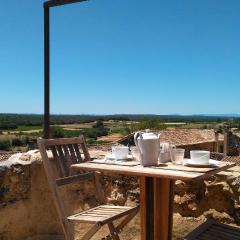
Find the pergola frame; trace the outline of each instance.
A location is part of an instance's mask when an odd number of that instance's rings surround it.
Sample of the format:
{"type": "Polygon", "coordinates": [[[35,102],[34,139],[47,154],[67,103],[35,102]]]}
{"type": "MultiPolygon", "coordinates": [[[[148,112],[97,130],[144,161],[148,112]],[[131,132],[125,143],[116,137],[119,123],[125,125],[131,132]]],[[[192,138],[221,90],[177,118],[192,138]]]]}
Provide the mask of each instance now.
{"type": "Polygon", "coordinates": [[[44,138],[49,138],[50,136],[50,8],[70,4],[83,2],[88,0],[51,0],[43,3],[44,11],[44,138]]]}
{"type": "MultiPolygon", "coordinates": [[[[156,225],[154,229],[155,222],[154,217],[154,209],[157,205],[155,206],[156,203],[154,199],[154,191],[159,188],[164,189],[163,193],[168,195],[165,202],[163,206],[164,211],[169,211],[170,215],[172,215],[172,201],[170,200],[173,196],[173,181],[165,179],[165,181],[162,183],[160,178],[156,182],[154,179],[147,177],[142,177],[140,189],[144,192],[142,196],[141,203],[141,220],[146,226],[146,228],[141,230],[141,239],[151,240],[156,239],[158,240],[161,232],[156,225]],[[168,184],[164,184],[166,180],[167,183],[168,184]]],[[[51,0],[43,3],[44,11],[44,138],[50,138],[50,8],[65,5],[87,1],[89,0],[51,0]]],[[[168,234],[166,231],[163,238],[169,240],[171,239],[172,225],[172,218],[168,219],[168,223],[164,220],[166,225],[168,225],[168,234]]],[[[157,194],[158,198],[161,195],[157,194]]],[[[155,210],[158,211],[159,209],[155,210]]]]}

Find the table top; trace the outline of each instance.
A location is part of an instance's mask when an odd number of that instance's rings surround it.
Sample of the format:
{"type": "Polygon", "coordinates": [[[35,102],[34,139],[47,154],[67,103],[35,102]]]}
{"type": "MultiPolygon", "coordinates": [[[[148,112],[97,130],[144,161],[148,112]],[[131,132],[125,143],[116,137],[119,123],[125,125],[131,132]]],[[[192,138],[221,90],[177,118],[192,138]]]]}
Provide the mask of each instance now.
{"type": "Polygon", "coordinates": [[[166,178],[176,180],[193,180],[204,179],[219,172],[223,171],[227,169],[235,166],[235,163],[225,162],[219,162],[218,167],[194,167],[179,165],[174,165],[171,163],[163,164],[156,166],[144,167],[140,165],[133,164],[131,165],[118,164],[114,164],[105,163],[100,161],[98,164],[97,160],[93,161],[76,164],[71,165],[71,169],[80,170],[97,171],[102,172],[108,174],[120,174],[132,176],[140,176],[153,177],[166,178]]]}

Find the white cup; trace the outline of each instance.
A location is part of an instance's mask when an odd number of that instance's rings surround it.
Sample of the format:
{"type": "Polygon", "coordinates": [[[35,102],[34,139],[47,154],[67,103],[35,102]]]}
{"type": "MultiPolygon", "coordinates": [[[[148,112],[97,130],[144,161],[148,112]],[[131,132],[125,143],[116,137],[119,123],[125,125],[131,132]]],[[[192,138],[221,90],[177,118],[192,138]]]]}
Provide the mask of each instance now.
{"type": "Polygon", "coordinates": [[[190,151],[191,162],[193,163],[200,164],[209,164],[210,155],[210,151],[195,150],[191,150],[193,151],[190,151]]]}
{"type": "Polygon", "coordinates": [[[128,158],[129,148],[124,146],[115,146],[117,147],[112,147],[112,153],[113,157],[117,160],[126,159],[128,158]]]}
{"type": "Polygon", "coordinates": [[[131,147],[131,153],[134,160],[140,161],[140,156],[139,151],[137,147],[131,147]]]}
{"type": "Polygon", "coordinates": [[[173,149],[172,149],[170,153],[171,157],[171,160],[173,164],[183,164],[184,157],[185,151],[185,149],[175,148],[173,149]]]}

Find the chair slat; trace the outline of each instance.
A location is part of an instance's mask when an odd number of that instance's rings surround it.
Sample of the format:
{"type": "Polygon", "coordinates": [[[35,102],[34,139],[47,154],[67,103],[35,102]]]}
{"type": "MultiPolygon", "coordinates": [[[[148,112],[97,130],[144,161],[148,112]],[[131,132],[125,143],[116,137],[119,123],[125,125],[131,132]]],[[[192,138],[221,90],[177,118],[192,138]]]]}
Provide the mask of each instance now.
{"type": "Polygon", "coordinates": [[[52,151],[53,157],[56,162],[55,165],[57,169],[59,176],[59,177],[63,177],[65,175],[64,173],[65,171],[63,167],[62,166],[61,159],[59,157],[55,146],[51,146],[49,149],[52,151]]]}
{"type": "Polygon", "coordinates": [[[57,145],[56,148],[58,152],[59,157],[61,161],[60,160],[63,170],[64,168],[64,177],[69,176],[69,169],[67,163],[66,158],[63,152],[61,145],[57,145]]]}
{"type": "Polygon", "coordinates": [[[218,223],[214,220],[213,219],[209,219],[204,223],[194,230],[183,239],[188,240],[239,240],[240,238],[240,229],[235,227],[226,225],[224,224],[218,223]]]}
{"type": "Polygon", "coordinates": [[[71,169],[70,168],[72,163],[71,158],[68,147],[67,145],[62,145],[62,146],[66,160],[68,168],[70,171],[71,173],[71,169]]]}
{"type": "Polygon", "coordinates": [[[232,226],[227,226],[227,229],[226,226],[218,224],[215,224],[213,227],[213,229],[218,231],[221,232],[228,233],[232,235],[234,235],[240,238],[240,229],[238,229],[238,232],[236,228],[232,229],[233,228],[229,228],[232,226]]]}
{"type": "Polygon", "coordinates": [[[69,144],[68,146],[70,153],[71,160],[72,164],[77,163],[78,163],[77,160],[77,156],[76,155],[72,144],[69,144]]]}
{"type": "Polygon", "coordinates": [[[84,138],[82,138],[83,143],[80,144],[83,151],[85,157],[84,161],[90,161],[91,159],[88,151],[86,147],[86,144],[84,138]]]}
{"type": "Polygon", "coordinates": [[[77,144],[73,144],[73,145],[77,158],[78,161],[76,162],[82,162],[82,158],[80,153],[79,148],[77,144]]]}
{"type": "Polygon", "coordinates": [[[68,217],[69,220],[71,221],[86,222],[91,223],[100,222],[103,224],[114,220],[130,214],[136,211],[137,211],[138,207],[130,207],[114,206],[114,208],[113,209],[117,212],[106,212],[103,210],[111,208],[111,206],[102,205],[98,206],[98,207],[81,212],[68,217]]]}

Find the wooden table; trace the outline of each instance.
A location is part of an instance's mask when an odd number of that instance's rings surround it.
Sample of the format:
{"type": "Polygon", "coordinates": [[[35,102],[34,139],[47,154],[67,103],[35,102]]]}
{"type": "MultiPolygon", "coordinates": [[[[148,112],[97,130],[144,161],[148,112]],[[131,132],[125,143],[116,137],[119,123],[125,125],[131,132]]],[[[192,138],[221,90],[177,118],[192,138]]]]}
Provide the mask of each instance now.
{"type": "Polygon", "coordinates": [[[172,237],[173,203],[173,187],[175,180],[192,181],[206,178],[219,172],[235,166],[235,163],[221,162],[217,168],[200,168],[168,164],[156,166],[157,167],[143,167],[139,165],[135,166],[109,165],[111,164],[103,163],[86,162],[84,163],[72,165],[72,168],[77,170],[98,171],[108,174],[121,174],[140,177],[140,198],[141,220],[141,240],[170,240],[172,237]]]}

